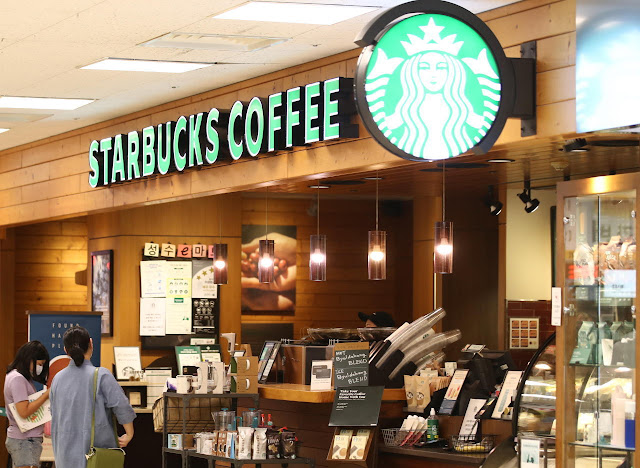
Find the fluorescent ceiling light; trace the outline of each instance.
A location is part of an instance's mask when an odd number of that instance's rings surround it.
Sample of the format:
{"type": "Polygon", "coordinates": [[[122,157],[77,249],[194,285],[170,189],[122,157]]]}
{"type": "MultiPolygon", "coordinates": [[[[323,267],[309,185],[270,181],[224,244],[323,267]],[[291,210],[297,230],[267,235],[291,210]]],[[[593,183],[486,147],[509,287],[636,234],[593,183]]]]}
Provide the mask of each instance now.
{"type": "Polygon", "coordinates": [[[0,128],[0,133],[3,133],[9,131],[9,129],[5,128],[0,128]]]}
{"type": "Polygon", "coordinates": [[[224,19],[270,22],[329,25],[353,18],[378,9],[377,7],[354,6],[348,5],[326,4],[298,3],[274,2],[262,2],[252,1],[218,15],[214,16],[215,19],[224,19]]]}
{"type": "Polygon", "coordinates": [[[182,33],[176,32],[164,35],[141,44],[142,46],[151,47],[216,50],[235,51],[240,51],[244,52],[257,50],[287,41],[287,38],[232,35],[202,34],[198,33],[182,33]]]}
{"type": "Polygon", "coordinates": [[[73,110],[95,101],[94,100],[80,99],[46,98],[21,97],[3,96],[0,99],[0,108],[31,109],[64,110],[73,110]]]}
{"type": "Polygon", "coordinates": [[[82,67],[80,69],[99,70],[122,71],[149,72],[172,73],[182,73],[207,67],[214,63],[202,63],[190,62],[168,61],[140,60],[130,59],[108,58],[101,61],[82,67]]]}

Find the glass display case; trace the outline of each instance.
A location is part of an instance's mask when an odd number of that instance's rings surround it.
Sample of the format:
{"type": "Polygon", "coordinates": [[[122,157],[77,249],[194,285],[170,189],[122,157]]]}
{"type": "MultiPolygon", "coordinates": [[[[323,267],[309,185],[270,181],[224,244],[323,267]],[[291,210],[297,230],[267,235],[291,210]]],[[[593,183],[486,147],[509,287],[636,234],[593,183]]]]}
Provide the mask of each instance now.
{"type": "Polygon", "coordinates": [[[558,429],[562,466],[568,468],[610,468],[635,465],[636,421],[635,337],[636,259],[636,174],[628,174],[558,184],[558,217],[557,285],[561,286],[563,299],[562,324],[558,333],[558,354],[562,369],[558,373],[558,399],[562,408],[558,413],[558,429]]]}

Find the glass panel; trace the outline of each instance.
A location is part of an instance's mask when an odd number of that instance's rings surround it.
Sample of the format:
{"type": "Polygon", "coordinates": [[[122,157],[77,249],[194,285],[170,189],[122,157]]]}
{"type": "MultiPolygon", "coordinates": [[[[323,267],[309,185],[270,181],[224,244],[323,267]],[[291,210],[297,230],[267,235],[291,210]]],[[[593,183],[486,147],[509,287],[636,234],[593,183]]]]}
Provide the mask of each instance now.
{"type": "Polygon", "coordinates": [[[635,438],[629,437],[631,427],[635,427],[635,404],[632,399],[635,373],[635,309],[634,304],[636,292],[635,235],[635,191],[571,198],[565,200],[565,227],[564,231],[565,251],[565,332],[567,339],[567,352],[565,358],[567,381],[575,383],[567,392],[565,415],[567,419],[568,467],[614,467],[626,461],[632,467],[635,438]],[[631,422],[626,424],[625,417],[631,422]]]}
{"type": "Polygon", "coordinates": [[[556,344],[550,344],[541,354],[531,370],[530,375],[525,376],[526,380],[523,389],[519,406],[518,427],[518,432],[532,434],[539,437],[551,436],[555,433],[556,403],[556,344]]]}

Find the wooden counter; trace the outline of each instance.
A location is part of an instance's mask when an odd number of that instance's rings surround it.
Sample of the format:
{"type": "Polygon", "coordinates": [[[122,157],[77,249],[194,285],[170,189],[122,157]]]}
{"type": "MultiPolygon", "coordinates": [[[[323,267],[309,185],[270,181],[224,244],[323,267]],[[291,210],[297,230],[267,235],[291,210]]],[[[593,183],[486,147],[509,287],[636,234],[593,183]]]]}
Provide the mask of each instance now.
{"type": "Polygon", "coordinates": [[[455,465],[463,465],[480,466],[486,458],[487,453],[471,454],[458,453],[454,451],[446,450],[439,448],[423,448],[401,447],[388,447],[381,445],[379,450],[383,453],[401,455],[419,458],[427,462],[427,460],[455,465]]]}
{"type": "MultiPolygon", "coordinates": [[[[334,390],[324,391],[311,391],[309,385],[293,384],[265,384],[259,386],[259,394],[261,399],[265,399],[305,403],[313,403],[320,404],[333,403],[335,392],[334,390]]],[[[382,401],[404,401],[406,398],[404,389],[384,389],[382,401]]]]}

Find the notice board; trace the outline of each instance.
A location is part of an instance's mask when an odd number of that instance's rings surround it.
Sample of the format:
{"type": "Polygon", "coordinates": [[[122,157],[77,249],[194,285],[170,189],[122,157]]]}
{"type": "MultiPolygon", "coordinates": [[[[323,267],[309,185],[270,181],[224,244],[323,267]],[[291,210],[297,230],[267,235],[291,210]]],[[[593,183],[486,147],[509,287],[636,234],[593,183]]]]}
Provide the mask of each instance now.
{"type": "Polygon", "coordinates": [[[51,359],[61,355],[65,355],[63,341],[63,337],[66,330],[74,326],[81,326],[87,329],[93,341],[94,350],[91,361],[94,366],[99,367],[101,354],[101,318],[102,314],[99,312],[61,312],[27,311],[28,319],[28,341],[37,340],[43,343],[47,350],[51,359]]]}

